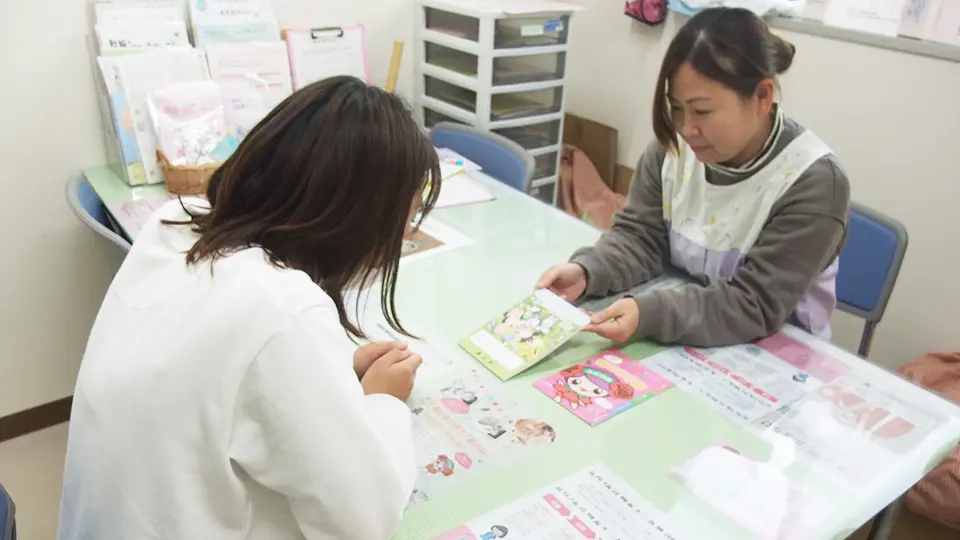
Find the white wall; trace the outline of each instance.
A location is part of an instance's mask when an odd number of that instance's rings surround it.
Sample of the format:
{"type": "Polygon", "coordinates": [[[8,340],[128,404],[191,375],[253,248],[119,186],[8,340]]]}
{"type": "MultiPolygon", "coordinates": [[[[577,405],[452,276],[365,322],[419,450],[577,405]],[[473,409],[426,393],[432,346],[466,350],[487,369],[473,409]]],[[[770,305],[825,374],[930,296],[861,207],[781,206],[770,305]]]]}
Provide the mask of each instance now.
{"type": "MultiPolygon", "coordinates": [[[[102,137],[90,65],[85,44],[87,14],[85,0],[0,1],[0,71],[5,85],[0,92],[0,140],[0,227],[4,262],[0,271],[0,417],[70,395],[88,333],[99,304],[120,258],[108,245],[82,227],[64,204],[64,182],[79,168],[103,162],[102,137]]],[[[320,26],[364,23],[368,30],[369,59],[374,82],[384,84],[394,39],[406,40],[408,47],[398,91],[409,97],[412,73],[410,60],[413,17],[412,0],[276,0],[282,26],[320,26]]]]}
{"type": "MultiPolygon", "coordinates": [[[[782,81],[785,112],[818,133],[838,153],[851,179],[853,198],[903,221],[910,232],[910,245],[897,288],[874,343],[873,358],[894,368],[922,353],[935,350],[960,350],[960,280],[956,276],[960,263],[960,171],[956,165],[960,147],[960,64],[795,33],[779,32],[798,47],[792,71],[782,81]]],[[[620,161],[632,167],[652,137],[651,114],[652,93],[662,56],[678,24],[674,15],[663,28],[650,29],[621,15],[623,2],[616,0],[579,0],[591,9],[578,14],[572,23],[573,50],[569,56],[569,111],[609,124],[620,131],[620,161]]],[[[837,315],[835,341],[855,351],[861,329],[849,316],[837,315]]]]}

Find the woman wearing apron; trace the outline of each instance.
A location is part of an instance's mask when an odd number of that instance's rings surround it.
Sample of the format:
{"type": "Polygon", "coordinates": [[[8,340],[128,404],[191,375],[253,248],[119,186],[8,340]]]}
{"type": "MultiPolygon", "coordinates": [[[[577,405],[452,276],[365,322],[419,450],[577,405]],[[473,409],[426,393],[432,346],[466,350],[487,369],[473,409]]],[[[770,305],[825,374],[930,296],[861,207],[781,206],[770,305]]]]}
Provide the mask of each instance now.
{"type": "Polygon", "coordinates": [[[770,334],[789,321],[821,337],[830,338],[829,318],[836,304],[835,281],[849,213],[849,182],[837,159],[822,140],[785,115],[775,99],[778,88],[777,77],[790,67],[796,49],[772,33],[761,19],[744,9],[716,8],[703,11],[689,20],[670,44],[661,68],[652,109],[655,140],[640,157],[626,206],[595,246],[576,251],[570,262],[549,268],[537,283],[569,300],[619,293],[657,277],[671,267],[692,277],[695,282],[678,288],[649,290],[620,300],[595,316],[586,330],[616,341],[647,338],[661,342],[710,347],[746,342],[770,334]]]}

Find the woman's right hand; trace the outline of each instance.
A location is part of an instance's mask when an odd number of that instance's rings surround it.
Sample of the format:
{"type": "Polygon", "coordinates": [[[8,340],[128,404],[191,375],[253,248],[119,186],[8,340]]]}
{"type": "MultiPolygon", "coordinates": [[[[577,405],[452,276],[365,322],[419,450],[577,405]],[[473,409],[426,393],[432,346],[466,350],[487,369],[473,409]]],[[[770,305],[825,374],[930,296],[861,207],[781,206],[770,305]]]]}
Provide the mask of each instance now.
{"type": "Polygon", "coordinates": [[[548,289],[568,302],[572,302],[578,299],[584,294],[587,284],[586,273],[583,267],[575,263],[565,263],[550,267],[539,279],[536,285],[536,289],[548,289]]]}
{"type": "Polygon", "coordinates": [[[412,390],[417,370],[422,362],[421,356],[407,350],[393,349],[376,360],[367,370],[361,380],[361,384],[366,395],[379,394],[385,394],[393,396],[402,401],[406,401],[412,390]]]}

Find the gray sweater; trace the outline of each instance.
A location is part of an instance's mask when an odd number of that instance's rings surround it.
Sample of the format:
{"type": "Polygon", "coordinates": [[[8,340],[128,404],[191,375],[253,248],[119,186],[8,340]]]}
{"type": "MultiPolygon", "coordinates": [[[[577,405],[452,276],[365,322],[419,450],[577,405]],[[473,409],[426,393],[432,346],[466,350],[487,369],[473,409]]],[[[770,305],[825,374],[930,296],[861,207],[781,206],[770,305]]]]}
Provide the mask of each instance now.
{"type": "MultiPolygon", "coordinates": [[[[709,347],[747,342],[770,334],[786,322],[813,282],[838,256],[845,240],[850,201],[849,182],[835,156],[829,155],[817,161],[805,171],[776,203],[755,245],[746,253],[744,263],[729,280],[703,285],[692,284],[676,289],[646,291],[635,297],[640,309],[640,321],[635,338],[649,338],[660,342],[709,347]]],[[[594,246],[577,251],[571,260],[586,269],[587,285],[585,296],[594,297],[620,293],[663,274],[670,263],[669,230],[662,213],[661,172],[665,151],[657,141],[646,149],[638,163],[625,208],[614,219],[613,225],[594,246]]],[[[784,119],[782,132],[763,160],[761,168],[772,160],[805,129],[791,119],[784,119]]],[[[751,173],[740,173],[707,167],[707,182],[716,185],[731,185],[750,177],[751,173]]]]}

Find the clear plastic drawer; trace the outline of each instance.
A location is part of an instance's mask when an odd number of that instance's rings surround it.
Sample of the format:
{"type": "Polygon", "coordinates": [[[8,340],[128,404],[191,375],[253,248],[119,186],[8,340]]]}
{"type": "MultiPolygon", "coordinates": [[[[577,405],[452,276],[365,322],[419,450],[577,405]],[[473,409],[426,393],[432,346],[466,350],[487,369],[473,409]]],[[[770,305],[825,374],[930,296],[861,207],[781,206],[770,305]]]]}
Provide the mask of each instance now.
{"type": "Polygon", "coordinates": [[[542,116],[558,112],[562,109],[563,87],[556,87],[547,89],[499,94],[494,94],[491,99],[491,120],[496,121],[511,120],[535,116],[542,116]]]}
{"type": "Polygon", "coordinates": [[[470,77],[476,77],[478,73],[478,58],[474,55],[437,44],[426,42],[424,48],[425,56],[425,60],[428,64],[470,77]]]}
{"type": "Polygon", "coordinates": [[[494,59],[493,68],[493,84],[496,86],[560,80],[564,77],[565,69],[566,53],[558,53],[554,54],[543,54],[524,56],[499,57],[494,59]]]}
{"type": "Polygon", "coordinates": [[[533,177],[535,180],[555,176],[557,173],[559,152],[554,151],[534,157],[535,165],[533,177]]]}
{"type": "Polygon", "coordinates": [[[554,196],[556,187],[556,183],[551,183],[539,187],[531,188],[530,195],[550,205],[554,205],[554,196]]]}
{"type": "Polygon", "coordinates": [[[496,20],[494,41],[496,49],[503,49],[527,47],[561,45],[566,44],[568,39],[569,15],[546,16],[540,15],[525,17],[519,17],[496,20]]]}
{"type": "Polygon", "coordinates": [[[437,124],[443,122],[450,122],[462,124],[464,123],[459,120],[436,111],[427,107],[423,107],[423,112],[424,128],[431,129],[437,124]]]}
{"type": "Polygon", "coordinates": [[[454,85],[430,76],[424,76],[424,89],[425,95],[471,113],[476,113],[477,95],[474,91],[454,85]]]}
{"type": "Polygon", "coordinates": [[[479,19],[473,17],[445,11],[439,9],[426,7],[424,12],[425,20],[425,26],[429,30],[438,32],[455,37],[475,42],[479,41],[479,19]]]}
{"type": "Polygon", "coordinates": [[[536,149],[559,144],[560,140],[560,121],[557,120],[548,122],[493,130],[495,132],[515,142],[525,149],[529,150],[536,149]]]}

